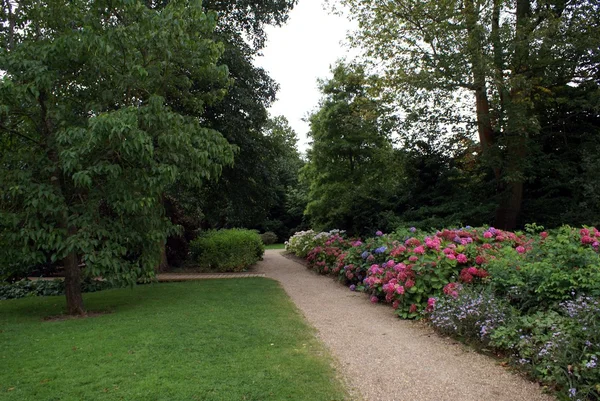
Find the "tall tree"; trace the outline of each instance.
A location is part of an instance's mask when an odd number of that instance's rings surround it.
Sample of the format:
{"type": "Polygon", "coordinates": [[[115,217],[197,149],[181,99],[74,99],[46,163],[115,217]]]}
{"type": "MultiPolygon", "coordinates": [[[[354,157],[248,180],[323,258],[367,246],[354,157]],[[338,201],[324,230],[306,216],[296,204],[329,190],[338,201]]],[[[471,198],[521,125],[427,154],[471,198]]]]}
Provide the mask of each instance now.
{"type": "Polygon", "coordinates": [[[219,12],[219,20],[216,36],[226,44],[221,61],[228,66],[232,83],[225,98],[219,103],[207,108],[204,118],[207,124],[222,133],[237,149],[234,165],[225,169],[220,180],[205,188],[199,196],[205,216],[205,227],[247,227],[260,228],[269,217],[271,207],[279,201],[276,188],[277,178],[273,176],[273,143],[264,135],[268,122],[268,108],[275,99],[278,86],[264,69],[254,66],[254,59],[266,41],[264,25],[282,25],[287,19],[287,15],[298,1],[292,0],[241,0],[232,2],[210,1],[204,3],[205,7],[219,12]]]}
{"type": "Polygon", "coordinates": [[[306,213],[315,227],[322,228],[342,228],[354,234],[373,229],[378,215],[390,209],[389,200],[397,190],[395,186],[401,174],[395,162],[390,139],[390,119],[385,109],[371,92],[373,86],[361,65],[348,65],[341,63],[333,67],[333,78],[321,83],[323,98],[319,110],[310,117],[312,146],[308,153],[308,162],[304,169],[304,177],[310,184],[306,213]]]}
{"type": "Polygon", "coordinates": [[[218,132],[202,126],[198,117],[205,106],[223,97],[228,80],[226,67],[216,65],[223,48],[211,38],[216,22],[214,14],[204,14],[199,0],[173,0],[161,9],[152,9],[143,1],[100,0],[91,1],[30,0],[13,3],[3,1],[0,68],[5,73],[0,83],[0,131],[2,144],[0,182],[0,228],[4,244],[19,253],[1,253],[0,266],[10,265],[6,258],[18,256],[21,263],[36,264],[47,259],[64,264],[67,307],[70,314],[84,314],[80,285],[81,278],[80,261],[85,264],[84,274],[130,284],[152,275],[160,256],[159,245],[174,229],[161,208],[164,191],[178,179],[197,185],[219,175],[223,165],[232,162],[232,148],[218,132]],[[173,109],[175,104],[186,105],[178,110],[173,109]],[[201,88],[192,84],[203,81],[201,88]]]}
{"type": "MultiPolygon", "coordinates": [[[[600,9],[595,2],[580,0],[567,1],[501,0],[405,0],[396,2],[363,0],[343,0],[359,23],[359,31],[353,40],[367,50],[368,56],[380,62],[385,71],[388,89],[396,90],[399,96],[411,95],[414,100],[423,90],[434,96],[430,106],[436,109],[447,95],[459,91],[470,94],[482,154],[495,178],[500,201],[496,213],[496,226],[513,229],[518,223],[522,205],[524,184],[533,177],[528,176],[531,148],[542,128],[543,112],[536,105],[542,102],[551,103],[560,97],[560,92],[568,85],[589,88],[588,95],[594,97],[598,92],[598,67],[600,63],[600,9]]],[[[592,110],[596,106],[589,102],[581,102],[580,107],[592,110]]]]}

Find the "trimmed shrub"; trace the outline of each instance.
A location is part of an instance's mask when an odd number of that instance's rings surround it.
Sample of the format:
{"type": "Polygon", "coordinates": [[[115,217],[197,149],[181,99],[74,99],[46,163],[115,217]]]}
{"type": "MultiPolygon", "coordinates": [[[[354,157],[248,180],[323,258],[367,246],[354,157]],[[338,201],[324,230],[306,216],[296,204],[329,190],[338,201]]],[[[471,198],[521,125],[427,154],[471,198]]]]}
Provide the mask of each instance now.
{"type": "Polygon", "coordinates": [[[273,232],[272,231],[268,231],[260,235],[261,239],[264,245],[269,245],[274,244],[276,243],[278,239],[277,235],[273,232]]]}
{"type": "Polygon", "coordinates": [[[238,272],[243,271],[253,264],[262,259],[264,252],[264,245],[258,233],[254,231],[242,229],[225,229],[216,231],[209,231],[192,241],[190,245],[192,260],[203,270],[219,272],[238,272]]]}

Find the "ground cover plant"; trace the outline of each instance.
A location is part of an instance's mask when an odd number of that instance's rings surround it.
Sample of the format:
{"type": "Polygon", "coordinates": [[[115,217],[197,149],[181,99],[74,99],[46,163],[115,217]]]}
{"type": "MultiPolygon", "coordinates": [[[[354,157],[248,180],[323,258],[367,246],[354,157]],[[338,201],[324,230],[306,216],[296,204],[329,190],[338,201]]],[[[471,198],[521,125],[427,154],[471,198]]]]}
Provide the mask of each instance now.
{"type": "Polygon", "coordinates": [[[193,262],[202,270],[222,272],[238,272],[246,269],[261,259],[264,252],[264,245],[258,233],[252,230],[238,229],[221,229],[223,230],[209,231],[204,233],[189,244],[193,262]]]}
{"type": "MultiPolygon", "coordinates": [[[[0,282],[0,300],[13,299],[35,296],[45,296],[64,295],[65,291],[65,286],[64,281],[59,279],[53,280],[28,280],[24,279],[13,283],[4,283],[0,282]]],[[[81,291],[85,293],[99,291],[115,287],[110,282],[90,279],[84,279],[81,284],[81,291]]]]}
{"type": "Polygon", "coordinates": [[[182,283],[154,284],[128,289],[119,289],[84,295],[89,310],[112,312],[91,318],[44,322],[43,317],[60,314],[65,308],[64,297],[38,297],[0,302],[0,399],[7,401],[59,400],[113,400],[117,399],[174,400],[342,400],[346,395],[335,377],[326,353],[282,289],[273,280],[259,279],[216,280],[182,283]]]}
{"type": "Polygon", "coordinates": [[[594,227],[577,229],[568,226],[546,231],[535,225],[528,225],[526,232],[509,232],[490,227],[450,229],[426,232],[414,228],[398,230],[390,235],[379,232],[367,239],[348,238],[339,232],[319,233],[308,231],[296,234],[288,243],[287,249],[305,257],[309,268],[321,274],[333,275],[353,290],[367,293],[371,302],[391,303],[401,318],[426,319],[437,331],[507,355],[512,364],[543,384],[555,389],[560,399],[600,400],[600,336],[600,259],[598,255],[600,232],[594,227]]]}

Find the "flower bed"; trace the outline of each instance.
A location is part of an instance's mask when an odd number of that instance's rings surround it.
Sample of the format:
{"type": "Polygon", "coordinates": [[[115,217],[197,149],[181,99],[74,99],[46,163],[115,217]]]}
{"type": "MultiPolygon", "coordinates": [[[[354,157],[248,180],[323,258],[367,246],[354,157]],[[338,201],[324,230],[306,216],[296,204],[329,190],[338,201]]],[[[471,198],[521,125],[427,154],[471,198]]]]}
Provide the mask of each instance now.
{"type": "Polygon", "coordinates": [[[312,231],[300,233],[291,238],[287,249],[306,259],[310,268],[320,273],[335,276],[352,290],[366,292],[372,302],[384,302],[392,305],[400,317],[412,319],[424,317],[440,332],[496,349],[509,356],[513,364],[526,370],[532,377],[556,388],[559,399],[600,400],[600,386],[600,306],[600,260],[598,254],[600,232],[594,228],[573,229],[567,226],[547,232],[532,224],[528,233],[516,233],[490,228],[465,228],[422,233],[413,228],[400,230],[391,234],[376,233],[375,237],[364,239],[346,238],[342,232],[316,233],[312,231]]]}

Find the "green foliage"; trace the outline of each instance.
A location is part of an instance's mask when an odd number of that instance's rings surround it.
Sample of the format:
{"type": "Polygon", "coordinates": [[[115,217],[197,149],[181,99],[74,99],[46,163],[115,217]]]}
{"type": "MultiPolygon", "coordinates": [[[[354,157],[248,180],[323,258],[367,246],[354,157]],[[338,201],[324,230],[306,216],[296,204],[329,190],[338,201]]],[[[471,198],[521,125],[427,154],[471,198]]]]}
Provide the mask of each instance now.
{"type": "Polygon", "coordinates": [[[270,231],[260,234],[261,239],[264,245],[271,245],[276,243],[278,239],[277,235],[274,233],[270,231]]]}
{"type": "Polygon", "coordinates": [[[254,231],[242,229],[224,229],[222,230],[206,232],[190,243],[192,260],[196,263],[200,269],[211,271],[224,272],[237,272],[242,271],[262,259],[264,251],[264,245],[259,234],[254,231]]]}
{"type": "Polygon", "coordinates": [[[16,28],[0,32],[0,68],[4,73],[0,83],[0,163],[4,166],[0,175],[0,229],[3,248],[10,251],[0,253],[0,266],[4,268],[70,260],[71,265],[83,260],[87,276],[101,276],[112,282],[133,284],[140,278],[152,276],[160,257],[159,244],[178,230],[165,217],[161,199],[166,190],[178,180],[196,186],[219,176],[222,166],[232,162],[233,150],[220,133],[201,125],[199,117],[206,106],[222,98],[229,82],[227,68],[217,64],[224,47],[212,39],[216,15],[204,13],[198,0],[171,1],[160,9],[148,8],[143,1],[120,1],[90,7],[87,1],[31,1],[19,3],[12,15],[2,14],[3,23],[12,22],[16,28]]]}
{"type": "MultiPolygon", "coordinates": [[[[599,107],[600,27],[597,4],[587,1],[557,2],[538,2],[531,0],[512,2],[491,2],[432,0],[406,3],[380,0],[341,0],[359,27],[352,39],[353,44],[365,53],[367,62],[380,74],[379,88],[382,99],[402,117],[396,130],[400,136],[402,145],[410,147],[418,139],[431,143],[444,154],[452,154],[458,142],[478,169],[462,166],[463,176],[474,182],[476,199],[469,201],[475,206],[482,203],[470,217],[486,218],[486,222],[502,228],[514,229],[525,221],[539,221],[551,228],[565,223],[596,224],[600,212],[597,196],[597,175],[590,164],[600,131],[599,107]],[[467,145],[476,134],[480,142],[467,145]],[[490,202],[496,211],[490,211],[490,202]]],[[[451,211],[461,207],[449,197],[440,197],[423,211],[404,220],[417,221],[431,212],[439,222],[456,220],[451,211]]],[[[418,195],[438,197],[441,187],[437,186],[418,195]]],[[[436,168],[439,175],[445,170],[436,168]]]]}
{"type": "Polygon", "coordinates": [[[545,310],[557,302],[571,299],[575,293],[596,296],[600,295],[600,259],[596,250],[589,246],[582,246],[580,233],[567,225],[559,229],[550,231],[526,253],[520,254],[513,249],[504,249],[499,257],[489,262],[488,269],[492,278],[491,284],[499,295],[507,298],[516,308],[526,311],[545,310]]]}
{"type": "MultiPolygon", "coordinates": [[[[64,295],[65,291],[64,285],[64,281],[57,279],[55,280],[21,280],[14,283],[10,283],[0,284],[0,300],[13,299],[34,296],[51,296],[64,295]]],[[[81,284],[81,291],[85,293],[99,291],[114,287],[109,282],[91,279],[86,279],[81,284]]]]}
{"type": "Polygon", "coordinates": [[[510,350],[513,363],[527,372],[530,376],[548,384],[556,386],[559,391],[559,400],[577,399],[586,400],[600,400],[600,360],[600,302],[598,298],[580,297],[573,300],[562,303],[557,310],[543,311],[520,316],[515,316],[493,332],[491,345],[503,350],[510,350]]]}

